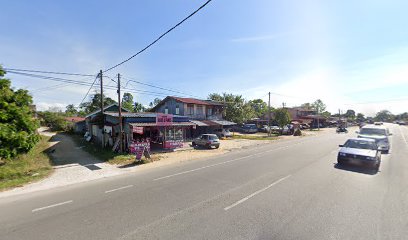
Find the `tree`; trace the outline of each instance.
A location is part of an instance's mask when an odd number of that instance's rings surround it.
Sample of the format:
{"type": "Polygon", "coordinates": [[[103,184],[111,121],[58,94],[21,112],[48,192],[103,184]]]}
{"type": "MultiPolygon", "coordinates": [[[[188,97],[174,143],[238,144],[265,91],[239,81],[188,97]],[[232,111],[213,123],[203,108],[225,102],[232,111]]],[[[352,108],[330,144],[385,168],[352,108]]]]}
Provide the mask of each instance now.
{"type": "Polygon", "coordinates": [[[152,102],[149,103],[149,107],[152,108],[154,107],[162,101],[163,100],[159,98],[155,98],[152,102]]]}
{"type": "Polygon", "coordinates": [[[281,127],[285,126],[285,125],[290,123],[291,120],[290,115],[287,109],[285,108],[277,108],[279,109],[275,109],[274,114],[274,119],[277,124],[281,127]]]}
{"type": "Polygon", "coordinates": [[[354,120],[356,118],[355,111],[350,109],[346,111],[345,116],[347,118],[350,120],[354,120]]]}
{"type": "Polygon", "coordinates": [[[323,102],[322,100],[318,99],[316,101],[311,104],[311,109],[316,110],[314,111],[318,111],[318,113],[321,113],[325,111],[326,110],[326,106],[323,102]]]}
{"type": "MultiPolygon", "coordinates": [[[[90,97],[90,100],[91,101],[82,103],[80,106],[81,109],[84,110],[85,114],[88,114],[97,110],[100,110],[101,101],[100,94],[95,94],[90,97]]],[[[104,105],[105,107],[112,104],[117,103],[117,102],[110,98],[104,96],[104,105]]]]}
{"type": "Polygon", "coordinates": [[[133,107],[133,111],[136,112],[145,112],[146,110],[146,109],[141,103],[135,102],[133,107]]]}
{"type": "Polygon", "coordinates": [[[321,113],[322,116],[327,118],[331,117],[331,113],[329,111],[325,111],[321,113]]]}
{"type": "Polygon", "coordinates": [[[240,95],[236,95],[224,93],[222,95],[217,93],[212,93],[207,98],[211,100],[225,103],[224,110],[225,108],[225,119],[236,123],[241,124],[255,117],[255,113],[250,104],[246,102],[244,98],[240,95]]]}
{"type": "Polygon", "coordinates": [[[309,103],[303,103],[302,105],[301,103],[301,108],[303,108],[307,110],[311,110],[312,109],[312,105],[309,103]]]}
{"type": "Polygon", "coordinates": [[[18,154],[27,152],[38,142],[39,136],[35,133],[39,123],[33,118],[33,113],[29,107],[33,103],[32,99],[27,90],[13,90],[11,87],[11,82],[9,79],[3,78],[6,73],[0,65],[0,159],[3,158],[8,159],[17,156],[18,154]]]}
{"type": "Polygon", "coordinates": [[[70,124],[65,120],[65,117],[63,113],[57,112],[46,111],[44,112],[39,112],[38,115],[42,120],[42,125],[49,127],[51,130],[56,131],[65,131],[69,130],[69,128],[70,124]]]}
{"type": "Polygon", "coordinates": [[[358,113],[356,117],[356,120],[359,122],[364,122],[365,121],[365,117],[364,114],[360,113],[358,113]]]}
{"type": "Polygon", "coordinates": [[[383,111],[378,112],[375,117],[374,119],[377,121],[386,122],[392,122],[394,120],[394,116],[390,111],[386,110],[381,110],[383,111]]]}
{"type": "Polygon", "coordinates": [[[265,113],[268,113],[268,107],[267,103],[266,103],[261,99],[253,99],[255,100],[250,100],[248,103],[254,112],[256,116],[256,117],[260,118],[260,117],[264,116],[265,113]]]}
{"type": "Polygon", "coordinates": [[[133,95],[130,93],[125,92],[122,99],[122,107],[128,110],[129,111],[133,111],[133,95]]]}
{"type": "Polygon", "coordinates": [[[77,116],[78,114],[78,112],[75,107],[74,104],[70,104],[66,106],[66,108],[65,112],[66,116],[77,116]]]}

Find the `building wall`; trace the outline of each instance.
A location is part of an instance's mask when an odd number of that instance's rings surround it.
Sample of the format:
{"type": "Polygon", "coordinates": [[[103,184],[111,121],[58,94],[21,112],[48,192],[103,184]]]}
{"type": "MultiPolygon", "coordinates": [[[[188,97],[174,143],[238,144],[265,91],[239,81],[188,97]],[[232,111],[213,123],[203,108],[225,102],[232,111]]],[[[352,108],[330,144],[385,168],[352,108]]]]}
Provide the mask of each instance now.
{"type": "Polygon", "coordinates": [[[165,109],[167,106],[168,110],[168,114],[179,115],[184,115],[185,110],[186,106],[183,105],[187,105],[186,104],[176,101],[175,99],[169,98],[166,102],[157,109],[156,112],[161,113],[165,113],[165,109]],[[179,114],[176,114],[176,109],[177,105],[179,108],[179,114]]]}

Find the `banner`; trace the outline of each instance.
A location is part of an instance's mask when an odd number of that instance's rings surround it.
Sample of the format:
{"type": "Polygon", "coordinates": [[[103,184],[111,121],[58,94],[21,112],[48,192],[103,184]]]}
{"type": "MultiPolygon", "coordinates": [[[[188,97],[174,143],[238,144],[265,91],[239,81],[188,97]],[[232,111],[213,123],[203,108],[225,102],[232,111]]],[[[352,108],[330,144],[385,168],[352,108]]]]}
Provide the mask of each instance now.
{"type": "Polygon", "coordinates": [[[168,114],[157,113],[156,118],[156,122],[157,126],[171,126],[173,122],[173,115],[169,114],[168,114]]]}
{"type": "Polygon", "coordinates": [[[133,127],[133,133],[142,134],[143,134],[144,130],[144,127],[133,127]]]}

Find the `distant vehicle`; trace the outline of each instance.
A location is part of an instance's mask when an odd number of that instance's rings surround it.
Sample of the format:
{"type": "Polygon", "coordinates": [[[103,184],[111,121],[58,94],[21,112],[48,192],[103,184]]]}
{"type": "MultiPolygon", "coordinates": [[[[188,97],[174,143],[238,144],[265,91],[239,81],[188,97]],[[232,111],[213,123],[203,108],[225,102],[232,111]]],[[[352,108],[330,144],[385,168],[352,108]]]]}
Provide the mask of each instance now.
{"type": "Polygon", "coordinates": [[[260,131],[263,132],[269,132],[270,128],[268,125],[263,125],[261,129],[260,127],[260,131]]]}
{"type": "Polygon", "coordinates": [[[351,138],[353,139],[348,139],[344,145],[339,145],[340,149],[338,154],[337,161],[339,165],[345,164],[350,163],[348,164],[353,164],[361,166],[366,166],[374,168],[377,172],[381,163],[381,153],[379,150],[375,140],[374,139],[360,138],[351,138]]]}
{"type": "Polygon", "coordinates": [[[300,124],[299,128],[300,126],[300,129],[309,129],[310,127],[310,125],[306,123],[302,123],[304,124],[300,124]]]}
{"type": "Polygon", "coordinates": [[[363,127],[362,127],[359,132],[357,130],[358,136],[358,138],[367,138],[374,139],[379,148],[379,150],[385,153],[388,153],[390,149],[389,136],[392,135],[389,131],[388,128],[382,127],[384,126],[371,125],[367,125],[363,127]]]}
{"type": "Polygon", "coordinates": [[[374,125],[381,126],[379,125],[383,125],[383,122],[374,122],[374,125]]]}
{"type": "Polygon", "coordinates": [[[281,133],[283,135],[293,135],[294,131],[294,126],[292,124],[288,124],[282,128],[281,133]]]}
{"type": "Polygon", "coordinates": [[[347,128],[343,127],[337,127],[336,132],[337,133],[348,133],[348,132],[347,128]]]}
{"type": "Polygon", "coordinates": [[[271,126],[270,129],[271,133],[274,133],[279,134],[282,130],[283,129],[278,126],[271,126]]]}
{"type": "Polygon", "coordinates": [[[229,129],[215,129],[214,132],[219,138],[227,137],[231,137],[233,136],[231,132],[230,133],[229,129]]]}
{"type": "Polygon", "coordinates": [[[192,141],[192,146],[200,146],[205,147],[211,149],[212,147],[219,148],[220,144],[219,138],[218,138],[216,134],[202,134],[197,138],[192,141]]]}
{"type": "Polygon", "coordinates": [[[399,121],[398,124],[401,125],[406,125],[406,122],[403,121],[399,121]]]}
{"type": "Polygon", "coordinates": [[[245,133],[256,133],[258,132],[258,128],[257,128],[256,124],[244,124],[242,128],[242,132],[245,133]]]}

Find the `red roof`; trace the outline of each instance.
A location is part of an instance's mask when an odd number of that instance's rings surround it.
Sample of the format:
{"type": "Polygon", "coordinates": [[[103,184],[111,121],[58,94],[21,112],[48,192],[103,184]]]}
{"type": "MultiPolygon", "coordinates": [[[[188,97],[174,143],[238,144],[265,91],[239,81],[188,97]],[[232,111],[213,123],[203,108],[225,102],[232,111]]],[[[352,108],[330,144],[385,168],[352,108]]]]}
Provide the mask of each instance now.
{"type": "Polygon", "coordinates": [[[85,118],[81,117],[65,117],[65,120],[68,121],[76,123],[76,122],[80,122],[85,120],[85,118]]]}
{"type": "Polygon", "coordinates": [[[185,98],[175,97],[171,97],[174,99],[180,102],[187,103],[187,104],[191,104],[208,105],[222,105],[222,103],[220,103],[208,101],[201,100],[193,98],[185,98]]]}

